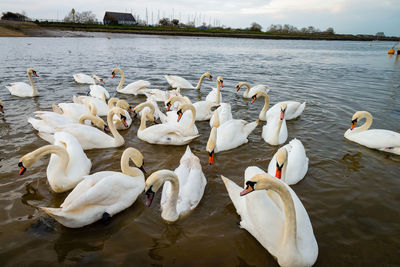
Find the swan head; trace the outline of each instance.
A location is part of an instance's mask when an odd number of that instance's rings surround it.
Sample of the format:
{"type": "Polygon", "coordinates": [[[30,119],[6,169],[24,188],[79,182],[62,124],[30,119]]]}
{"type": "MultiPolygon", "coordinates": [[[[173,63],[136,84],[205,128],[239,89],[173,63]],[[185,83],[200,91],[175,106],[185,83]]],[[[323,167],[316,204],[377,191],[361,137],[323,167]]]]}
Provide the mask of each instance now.
{"type": "Polygon", "coordinates": [[[236,86],[237,93],[239,91],[241,87],[246,85],[247,87],[248,85],[248,83],[246,82],[239,82],[236,86]]]}
{"type": "Polygon", "coordinates": [[[28,68],[27,71],[28,74],[32,74],[37,77],[39,77],[35,70],[32,68],[28,68]]]}
{"type": "Polygon", "coordinates": [[[92,77],[93,79],[98,81],[104,84],[105,83],[103,79],[96,75],[93,75],[92,77]]]}
{"type": "Polygon", "coordinates": [[[18,167],[20,167],[19,175],[23,175],[27,169],[27,168],[31,167],[37,160],[35,152],[34,154],[35,151],[27,154],[20,158],[18,165],[18,167]]]}
{"type": "Polygon", "coordinates": [[[285,103],[281,104],[280,116],[280,120],[283,120],[284,118],[285,113],[286,111],[287,105],[288,104],[285,103]]]}
{"type": "Polygon", "coordinates": [[[213,78],[210,72],[207,72],[203,74],[210,79],[212,82],[213,78]]]}
{"type": "Polygon", "coordinates": [[[4,110],[3,103],[0,99],[0,112],[4,113],[4,110]]]}
{"type": "Polygon", "coordinates": [[[277,151],[276,156],[276,172],[275,177],[279,179],[281,179],[282,170],[287,158],[287,152],[286,148],[282,147],[277,151]]]}
{"type": "Polygon", "coordinates": [[[119,117],[120,117],[120,119],[123,124],[127,129],[129,126],[126,121],[127,117],[123,114],[125,114],[123,109],[122,109],[118,107],[115,107],[109,111],[111,112],[119,117]]]}
{"type": "Polygon", "coordinates": [[[214,162],[215,151],[216,143],[217,128],[215,127],[214,127],[211,129],[210,136],[207,143],[206,150],[208,152],[209,156],[209,165],[212,165],[214,162]]]}
{"type": "Polygon", "coordinates": [[[223,86],[223,77],[222,76],[218,76],[217,79],[217,84],[219,84],[222,88],[223,86]]]}
{"type": "Polygon", "coordinates": [[[112,78],[114,78],[116,74],[117,73],[121,73],[121,69],[119,68],[113,68],[112,71],[112,78]]]}
{"type": "Polygon", "coordinates": [[[365,111],[356,111],[352,117],[351,125],[350,130],[353,130],[359,121],[363,119],[363,118],[370,117],[372,118],[372,116],[369,112],[365,111]]]}
{"type": "Polygon", "coordinates": [[[266,172],[265,174],[259,174],[255,175],[246,182],[246,186],[244,190],[240,193],[240,196],[243,196],[247,194],[256,190],[267,190],[271,188],[273,184],[277,179],[276,179],[266,172]]]}
{"type": "Polygon", "coordinates": [[[252,97],[251,97],[252,99],[251,104],[253,104],[256,100],[258,98],[263,97],[267,97],[268,95],[263,91],[256,91],[252,97]]]}
{"type": "Polygon", "coordinates": [[[133,112],[132,106],[125,100],[121,99],[120,101],[119,99],[116,105],[116,106],[121,108],[130,112],[133,112]]]}
{"type": "Polygon", "coordinates": [[[177,121],[179,122],[183,115],[186,111],[190,110],[192,109],[190,108],[194,106],[190,104],[181,104],[178,108],[178,109],[177,113],[178,117],[177,121]]]}
{"type": "Polygon", "coordinates": [[[178,180],[178,179],[177,175],[173,172],[168,170],[160,170],[151,174],[147,179],[145,183],[145,189],[144,189],[146,196],[146,207],[150,207],[156,192],[161,188],[165,180],[173,181],[174,180],[178,180]],[[172,179],[168,177],[173,177],[173,179],[172,179]]]}

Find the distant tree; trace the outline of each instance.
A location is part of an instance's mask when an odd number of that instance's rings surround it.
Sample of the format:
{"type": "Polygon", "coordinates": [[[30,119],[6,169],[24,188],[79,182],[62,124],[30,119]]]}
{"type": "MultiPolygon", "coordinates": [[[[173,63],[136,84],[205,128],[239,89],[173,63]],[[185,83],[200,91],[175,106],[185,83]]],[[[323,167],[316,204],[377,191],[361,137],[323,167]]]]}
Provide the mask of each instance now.
{"type": "Polygon", "coordinates": [[[250,30],[253,31],[261,31],[262,27],[261,25],[255,22],[254,21],[251,25],[250,30]]]}
{"type": "Polygon", "coordinates": [[[179,20],[178,19],[175,19],[171,20],[172,25],[174,26],[178,26],[179,24],[179,20]]]}
{"type": "Polygon", "coordinates": [[[336,33],[335,32],[333,28],[331,27],[330,27],[326,29],[325,33],[332,35],[336,33]]]}
{"type": "Polygon", "coordinates": [[[171,24],[170,19],[168,18],[163,18],[159,20],[159,24],[162,26],[170,26],[171,24]]]}
{"type": "Polygon", "coordinates": [[[313,26],[308,26],[307,31],[307,33],[311,34],[319,32],[319,30],[313,26]]]}
{"type": "Polygon", "coordinates": [[[77,23],[90,24],[97,23],[98,20],[97,19],[95,14],[91,11],[85,11],[81,13],[79,12],[75,12],[75,10],[73,8],[70,13],[64,18],[64,22],[72,22],[77,23]]]}

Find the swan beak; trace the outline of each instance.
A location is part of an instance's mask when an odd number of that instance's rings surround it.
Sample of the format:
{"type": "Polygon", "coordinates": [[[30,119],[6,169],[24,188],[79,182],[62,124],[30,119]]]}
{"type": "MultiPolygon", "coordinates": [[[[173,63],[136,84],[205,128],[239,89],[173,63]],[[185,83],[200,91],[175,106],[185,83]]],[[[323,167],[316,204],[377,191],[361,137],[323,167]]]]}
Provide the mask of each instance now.
{"type": "Polygon", "coordinates": [[[251,187],[252,186],[247,185],[246,189],[243,190],[240,194],[240,196],[243,196],[255,190],[251,187]]]}
{"type": "Polygon", "coordinates": [[[285,111],[286,109],[282,110],[281,111],[280,116],[280,120],[283,120],[284,119],[285,111]]]}
{"type": "Polygon", "coordinates": [[[4,110],[3,105],[0,105],[0,110],[3,114],[4,112],[4,110]]]}
{"type": "Polygon", "coordinates": [[[107,132],[105,133],[110,132],[110,130],[108,126],[106,125],[104,125],[104,132],[107,132]]]}
{"type": "Polygon", "coordinates": [[[239,91],[240,87],[238,86],[236,86],[237,92],[239,91]]]}
{"type": "Polygon", "coordinates": [[[115,73],[113,71],[112,73],[112,78],[116,77],[115,76],[115,73]]]}
{"type": "Polygon", "coordinates": [[[121,120],[124,126],[127,128],[129,127],[126,121],[126,117],[123,115],[121,115],[121,120]]]}
{"type": "Polygon", "coordinates": [[[357,123],[357,119],[353,120],[352,119],[352,124],[350,128],[352,131],[354,129],[357,123]]]}
{"type": "Polygon", "coordinates": [[[223,86],[223,81],[220,81],[220,84],[222,88],[223,86]]]}
{"type": "Polygon", "coordinates": [[[209,152],[209,165],[212,165],[214,162],[214,156],[215,154],[213,150],[210,154],[209,152]]]}
{"type": "Polygon", "coordinates": [[[138,115],[134,109],[132,113],[133,113],[132,116],[133,121],[137,116],[138,115]]]}
{"type": "Polygon", "coordinates": [[[19,175],[23,175],[25,173],[26,169],[23,165],[23,163],[21,162],[19,162],[18,165],[20,168],[19,175]]]}
{"type": "Polygon", "coordinates": [[[252,98],[251,104],[253,104],[257,98],[254,94],[254,96],[252,98]]]}
{"type": "Polygon", "coordinates": [[[282,169],[277,166],[276,171],[275,177],[279,179],[281,179],[281,177],[282,169]]]}
{"type": "Polygon", "coordinates": [[[171,102],[168,102],[166,105],[166,111],[170,111],[171,107],[171,102]]]}
{"type": "Polygon", "coordinates": [[[211,82],[213,79],[213,77],[211,76],[209,78],[211,82]]]}
{"type": "Polygon", "coordinates": [[[152,191],[152,186],[146,191],[145,195],[146,193],[146,206],[149,207],[150,207],[150,206],[152,202],[155,194],[156,193],[152,191]]]}
{"type": "Polygon", "coordinates": [[[144,174],[146,174],[146,172],[143,165],[140,167],[139,168],[144,174]]]}
{"type": "Polygon", "coordinates": [[[34,76],[39,77],[37,73],[36,72],[36,71],[31,72],[34,74],[32,75],[36,75],[34,76]]]}
{"type": "Polygon", "coordinates": [[[180,110],[177,112],[178,116],[177,122],[179,122],[182,116],[183,115],[182,110],[180,110]]]}

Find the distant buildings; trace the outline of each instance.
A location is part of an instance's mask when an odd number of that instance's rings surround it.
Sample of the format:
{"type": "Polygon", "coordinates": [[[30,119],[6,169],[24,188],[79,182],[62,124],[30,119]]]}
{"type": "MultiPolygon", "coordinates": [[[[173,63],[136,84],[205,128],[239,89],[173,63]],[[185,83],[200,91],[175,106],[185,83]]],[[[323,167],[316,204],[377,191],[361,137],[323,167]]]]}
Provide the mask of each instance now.
{"type": "Polygon", "coordinates": [[[104,25],[136,25],[137,23],[135,19],[131,13],[126,13],[112,12],[106,11],[104,16],[103,21],[104,25]]]}
{"type": "Polygon", "coordinates": [[[377,32],[376,35],[378,37],[385,37],[385,36],[384,32],[377,32]]]}
{"type": "Polygon", "coordinates": [[[2,20],[19,21],[25,21],[29,19],[24,15],[18,13],[8,12],[4,12],[1,18],[2,20]]]}

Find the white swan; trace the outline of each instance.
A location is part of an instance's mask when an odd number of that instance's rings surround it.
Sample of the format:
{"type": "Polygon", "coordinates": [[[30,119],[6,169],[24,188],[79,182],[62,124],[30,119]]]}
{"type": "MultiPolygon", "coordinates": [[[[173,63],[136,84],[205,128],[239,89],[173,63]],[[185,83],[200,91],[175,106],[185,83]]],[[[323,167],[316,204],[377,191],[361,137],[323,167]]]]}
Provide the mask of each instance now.
{"type": "Polygon", "coordinates": [[[208,77],[212,82],[212,77],[211,73],[207,72],[203,74],[202,74],[198,82],[196,87],[195,87],[188,81],[182,77],[179,76],[167,75],[164,76],[167,81],[171,87],[171,88],[190,89],[194,89],[199,90],[203,81],[205,77],[208,77]]]}
{"type": "Polygon", "coordinates": [[[78,124],[78,125],[83,124],[89,121],[89,125],[92,125],[105,132],[109,131],[109,129],[105,122],[99,117],[95,116],[91,114],[83,114],[80,118],[77,123],[72,121],[61,115],[54,112],[42,111],[35,112],[35,117],[40,119],[36,119],[29,116],[28,121],[31,124],[33,128],[42,133],[54,133],[58,131],[59,127],[66,127],[70,126],[73,127],[73,125],[78,124]]]}
{"type": "Polygon", "coordinates": [[[180,131],[186,136],[193,136],[198,134],[199,133],[197,128],[195,124],[196,116],[196,111],[195,107],[191,104],[186,103],[182,104],[178,107],[177,116],[178,114],[177,122],[180,122],[184,114],[189,114],[190,118],[191,116],[191,120],[190,122],[179,125],[181,130],[180,131]]]}
{"type": "MultiPolygon", "coordinates": [[[[220,105],[216,110],[216,111],[218,115],[219,124],[221,125],[228,121],[233,119],[231,111],[231,104],[229,103],[220,103],[220,105]]],[[[213,113],[210,119],[210,120],[209,124],[211,128],[213,127],[215,118],[213,113]]]]}
{"type": "Polygon", "coordinates": [[[102,171],[84,177],[84,178],[66,198],[59,208],[53,208],[41,207],[46,213],[53,217],[60,223],[67,227],[74,228],[82,227],[92,223],[102,218],[106,218],[112,216],[129,207],[134,203],[139,195],[143,192],[145,184],[143,171],[143,155],[137,150],[133,148],[127,148],[123,153],[121,159],[121,168],[122,172],[108,171],[102,171]],[[138,168],[129,166],[129,159],[131,159],[138,168]]]}
{"type": "Polygon", "coordinates": [[[141,123],[137,133],[138,138],[142,140],[152,144],[171,145],[185,145],[189,143],[201,135],[192,135],[188,136],[184,135],[179,127],[174,126],[176,125],[164,124],[159,124],[146,128],[146,121],[150,120],[154,121],[154,115],[146,112],[142,112],[141,123]]]}
{"type": "Polygon", "coordinates": [[[295,184],[305,177],[306,172],[307,174],[309,160],[306,155],[304,147],[301,141],[297,139],[293,139],[287,144],[279,149],[275,154],[271,160],[268,167],[268,173],[280,179],[284,182],[289,185],[295,184]]]}
{"type": "Polygon", "coordinates": [[[53,145],[47,145],[37,149],[36,150],[25,155],[20,159],[18,165],[21,168],[19,173],[21,176],[24,172],[41,158],[47,154],[51,154],[50,160],[46,171],[49,184],[52,190],[56,192],[64,192],[73,188],[82,180],[85,175],[89,174],[92,165],[90,160],[86,156],[77,140],[71,134],[64,132],[58,132],[54,134],[54,141],[53,145]]]}
{"type": "Polygon", "coordinates": [[[179,89],[165,91],[158,89],[145,89],[141,90],[142,93],[146,95],[147,98],[151,97],[152,98],[157,102],[162,102],[166,103],[170,97],[177,96],[182,96],[180,93],[180,88],[177,88],[179,89]]]}
{"type": "Polygon", "coordinates": [[[78,74],[73,74],[73,77],[76,83],[85,84],[95,84],[94,79],[93,81],[93,77],[90,76],[82,73],[76,73],[78,74]]]}
{"type": "Polygon", "coordinates": [[[96,84],[96,80],[100,82],[104,83],[104,82],[101,78],[96,75],[93,75],[93,78],[94,84],[90,85],[90,93],[89,91],[90,96],[96,97],[97,98],[102,99],[103,95],[103,93],[107,100],[108,99],[110,98],[110,94],[109,93],[104,87],[96,84]]]}
{"type": "MultiPolygon", "coordinates": [[[[76,124],[62,125],[54,128],[57,131],[64,131],[68,132],[74,136],[78,141],[81,145],[84,150],[92,149],[97,148],[102,148],[117,147],[122,146],[125,142],[123,137],[119,133],[116,129],[112,120],[114,113],[121,117],[121,121],[124,122],[125,120],[124,115],[124,111],[120,108],[116,107],[111,109],[107,117],[107,123],[112,135],[112,137],[103,132],[97,129],[86,125],[76,124]]],[[[48,135],[39,134],[40,137],[47,141],[49,141],[48,135]]]]}
{"type": "Polygon", "coordinates": [[[246,189],[244,190],[226,177],[221,176],[224,183],[237,212],[241,218],[240,226],[245,229],[275,258],[276,258],[280,266],[312,266],[315,262],[318,256],[318,245],[316,241],[308,214],[295,192],[286,184],[268,174],[260,174],[260,169],[256,167],[248,167],[245,173],[245,183],[246,189]]]}
{"type": "Polygon", "coordinates": [[[380,129],[369,129],[372,124],[373,117],[369,112],[365,111],[357,111],[352,118],[352,124],[350,129],[345,132],[344,137],[351,141],[355,142],[370,148],[392,153],[400,155],[400,133],[388,130],[380,129]],[[365,123],[361,126],[355,127],[358,122],[363,119],[366,119],[365,123]]]}
{"type": "Polygon", "coordinates": [[[63,116],[72,122],[78,122],[80,117],[84,114],[88,114],[89,113],[95,116],[97,115],[97,110],[95,106],[91,102],[87,105],[83,104],[71,103],[61,103],[57,104],[57,105],[53,103],[52,106],[53,111],[58,114],[63,116]]]}
{"type": "Polygon", "coordinates": [[[249,123],[243,120],[239,120],[235,119],[230,120],[221,125],[220,126],[217,113],[218,112],[214,111],[215,117],[213,128],[211,130],[207,144],[206,150],[209,154],[209,163],[210,165],[214,163],[214,155],[219,152],[236,148],[237,147],[248,142],[247,136],[255,129],[258,124],[259,120],[249,123]]]}
{"type": "Polygon", "coordinates": [[[125,75],[121,68],[114,68],[112,71],[112,78],[114,78],[117,72],[121,74],[121,79],[119,84],[116,89],[117,92],[125,94],[131,94],[136,95],[141,93],[140,90],[145,89],[150,86],[150,82],[142,80],[139,80],[135,82],[129,84],[123,88],[122,89],[125,79],[125,75]]]}
{"type": "MultiPolygon", "coordinates": [[[[196,121],[204,121],[209,120],[212,116],[213,113],[212,108],[220,106],[217,98],[217,102],[204,101],[200,101],[193,103],[193,105],[196,111],[196,121]]],[[[186,97],[182,97],[174,96],[176,97],[172,97],[167,101],[166,105],[167,107],[167,111],[171,109],[171,105],[172,106],[176,103],[185,103],[192,104],[190,100],[186,97]]]]}
{"type": "Polygon", "coordinates": [[[100,116],[107,116],[108,112],[109,112],[109,108],[106,101],[105,94],[103,93],[101,99],[95,97],[87,96],[80,96],[76,97],[75,94],[72,98],[74,103],[89,105],[90,103],[94,105],[97,111],[97,115],[100,116]]]}
{"type": "Polygon", "coordinates": [[[263,91],[267,94],[270,90],[268,86],[267,85],[259,84],[252,87],[250,87],[249,83],[245,82],[239,82],[236,86],[236,87],[238,93],[239,91],[242,86],[246,86],[247,88],[243,93],[243,98],[252,98],[253,95],[258,91],[263,91]]]}
{"type": "Polygon", "coordinates": [[[3,103],[0,99],[0,112],[4,113],[4,108],[3,103]]]}
{"type": "Polygon", "coordinates": [[[280,108],[282,104],[286,104],[287,108],[286,107],[285,118],[287,120],[291,120],[296,118],[301,115],[304,110],[306,102],[300,103],[301,102],[291,101],[284,101],[276,103],[276,104],[269,109],[268,109],[270,101],[269,96],[268,94],[262,91],[257,91],[252,97],[252,99],[251,103],[255,103],[254,102],[257,98],[264,97],[265,101],[264,105],[259,115],[260,120],[267,121],[269,116],[280,112],[280,108]]]}
{"type": "Polygon", "coordinates": [[[30,83],[30,85],[27,84],[23,82],[19,82],[11,83],[7,86],[5,87],[9,90],[10,94],[15,96],[22,97],[31,97],[38,96],[39,94],[34,84],[33,77],[32,79],[32,74],[36,76],[37,77],[39,77],[36,72],[33,68],[29,68],[27,69],[27,73],[30,83]]]}
{"type": "Polygon", "coordinates": [[[222,102],[222,95],[220,91],[220,87],[223,87],[223,78],[222,76],[218,76],[217,79],[217,88],[213,88],[211,92],[206,96],[206,101],[218,103],[222,102]],[[219,95],[219,99],[218,100],[217,95],[219,95]]]}
{"type": "Polygon", "coordinates": [[[161,217],[166,221],[170,223],[174,222],[186,215],[187,215],[196,208],[202,198],[207,181],[203,173],[199,158],[193,154],[188,145],[186,151],[180,161],[179,167],[173,172],[169,170],[160,170],[153,173],[149,176],[145,183],[146,201],[146,205],[150,207],[155,194],[164,183],[161,199],[161,217]]]}
{"type": "Polygon", "coordinates": [[[282,104],[281,103],[280,114],[276,113],[272,114],[271,115],[268,119],[267,123],[263,126],[262,132],[262,136],[265,141],[266,142],[271,145],[277,145],[282,144],[287,140],[288,134],[285,117],[286,107],[287,109],[286,103],[282,104]]]}
{"type": "Polygon", "coordinates": [[[114,107],[118,107],[124,110],[124,112],[125,122],[122,122],[119,116],[115,115],[113,117],[113,123],[115,126],[117,130],[123,130],[127,129],[131,126],[132,122],[132,119],[128,111],[133,112],[132,108],[126,100],[115,98],[110,98],[108,102],[108,105],[110,109],[114,107]]]}

